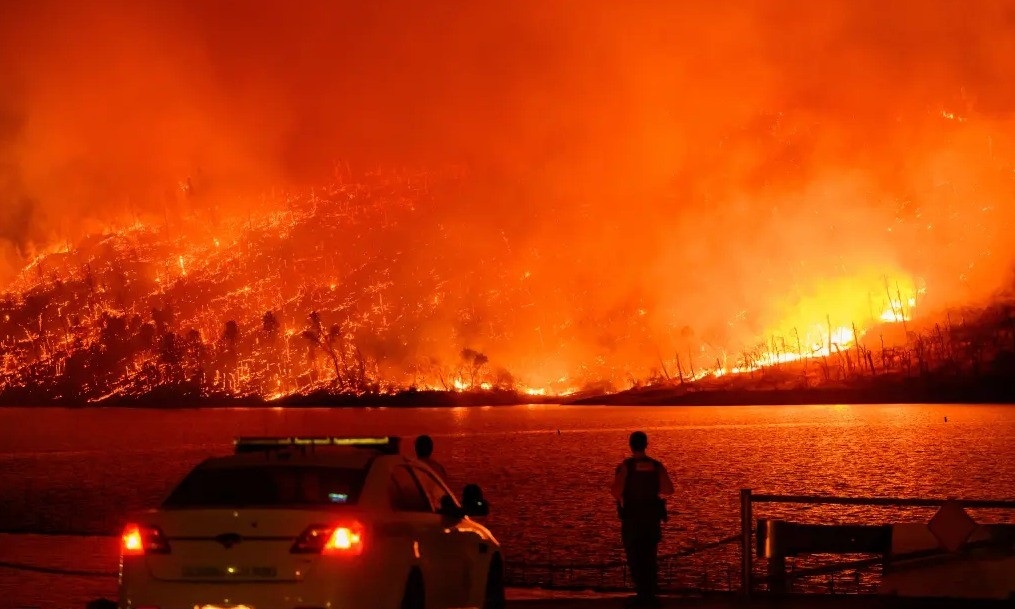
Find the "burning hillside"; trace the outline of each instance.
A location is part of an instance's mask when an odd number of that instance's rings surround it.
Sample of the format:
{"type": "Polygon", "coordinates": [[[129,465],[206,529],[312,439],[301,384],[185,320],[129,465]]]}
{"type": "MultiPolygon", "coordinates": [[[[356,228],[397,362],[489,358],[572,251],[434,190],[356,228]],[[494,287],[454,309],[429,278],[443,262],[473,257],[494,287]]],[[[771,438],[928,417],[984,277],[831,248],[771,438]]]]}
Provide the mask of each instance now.
{"type": "Polygon", "coordinates": [[[614,3],[471,3],[456,10],[411,3],[247,2],[241,11],[227,3],[113,2],[93,7],[30,3],[0,26],[0,219],[0,395],[4,401],[102,401],[167,396],[280,398],[322,392],[364,395],[414,388],[455,391],[502,388],[544,397],[654,383],[742,378],[799,364],[823,382],[899,369],[893,348],[915,350],[936,329],[962,326],[948,311],[991,303],[1011,281],[1015,185],[1011,65],[1015,14],[1006,3],[791,3],[769,2],[744,9],[692,3],[630,6],[614,3]]]}
{"type": "Polygon", "coordinates": [[[0,305],[0,338],[3,342],[2,395],[8,400],[65,401],[143,400],[150,396],[279,398],[318,391],[355,394],[397,392],[408,388],[456,391],[497,388],[553,397],[591,388],[622,388],[655,380],[688,381],[741,374],[793,362],[822,361],[828,381],[828,358],[850,359],[850,370],[876,366],[861,337],[876,331],[884,354],[886,326],[890,347],[899,344],[925,296],[925,288],[884,273],[824,279],[790,307],[756,305],[727,320],[725,337],[701,335],[685,320],[659,327],[660,313],[649,314],[647,297],[606,311],[589,293],[588,276],[578,271],[570,278],[520,262],[562,252],[519,252],[506,237],[480,250],[463,246],[464,235],[433,209],[457,209],[464,176],[393,173],[339,181],[326,188],[277,196],[243,217],[212,219],[204,208],[188,202],[200,192],[192,182],[181,182],[181,213],[158,224],[133,223],[36,256],[19,275],[0,305]],[[752,334],[748,315],[778,320],[764,334],[752,334]]]}

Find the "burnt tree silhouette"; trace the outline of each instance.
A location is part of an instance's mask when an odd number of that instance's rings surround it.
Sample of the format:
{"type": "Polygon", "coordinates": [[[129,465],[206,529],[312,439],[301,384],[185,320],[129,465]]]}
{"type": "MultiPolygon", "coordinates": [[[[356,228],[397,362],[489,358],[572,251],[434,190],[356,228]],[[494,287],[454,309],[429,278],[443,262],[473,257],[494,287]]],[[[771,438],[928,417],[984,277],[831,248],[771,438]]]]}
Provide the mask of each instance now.
{"type": "Polygon", "coordinates": [[[240,335],[238,323],[234,320],[230,320],[225,323],[221,340],[224,353],[235,359],[237,342],[240,335]]]}
{"type": "Polygon", "coordinates": [[[278,379],[287,376],[287,369],[283,364],[288,362],[288,349],[281,349],[281,343],[282,327],[275,314],[269,310],[262,315],[260,332],[256,339],[256,343],[262,343],[267,347],[261,351],[265,354],[265,365],[267,370],[271,371],[278,379]]]}
{"type": "Polygon", "coordinates": [[[461,357],[467,366],[470,380],[470,389],[474,388],[476,384],[476,379],[482,368],[489,360],[486,355],[470,348],[466,348],[461,351],[461,357]]]}
{"type": "Polygon", "coordinates": [[[273,337],[278,335],[280,328],[280,324],[275,315],[272,311],[267,311],[262,318],[262,330],[265,334],[273,337]]]}
{"type": "Polygon", "coordinates": [[[331,360],[335,374],[334,383],[337,387],[342,381],[342,376],[338,350],[335,344],[340,342],[340,325],[334,324],[325,331],[320,315],[316,310],[309,315],[309,327],[302,332],[301,336],[310,342],[310,353],[312,357],[314,347],[319,347],[331,360]]]}

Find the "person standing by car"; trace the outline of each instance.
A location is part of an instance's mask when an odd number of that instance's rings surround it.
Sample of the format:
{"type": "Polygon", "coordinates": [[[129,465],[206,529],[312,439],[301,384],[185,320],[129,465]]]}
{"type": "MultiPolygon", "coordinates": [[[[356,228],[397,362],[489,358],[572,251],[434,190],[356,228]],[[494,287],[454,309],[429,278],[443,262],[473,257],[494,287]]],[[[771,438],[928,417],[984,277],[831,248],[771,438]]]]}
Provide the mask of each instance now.
{"type": "Polygon", "coordinates": [[[666,469],[662,463],[645,455],[648,443],[647,435],[641,431],[635,431],[630,435],[629,442],[632,456],[621,463],[616,469],[611,491],[616,501],[621,523],[621,535],[631,575],[637,594],[632,604],[642,606],[654,605],[658,603],[656,596],[658,571],[657,553],[661,535],[661,525],[666,519],[665,501],[659,495],[671,495],[674,491],[672,482],[666,469]]]}
{"type": "Polygon", "coordinates": [[[445,468],[438,462],[432,458],[434,447],[433,439],[428,435],[423,434],[416,438],[414,447],[417,459],[426,465],[437,474],[446,482],[447,476],[445,468]]]}

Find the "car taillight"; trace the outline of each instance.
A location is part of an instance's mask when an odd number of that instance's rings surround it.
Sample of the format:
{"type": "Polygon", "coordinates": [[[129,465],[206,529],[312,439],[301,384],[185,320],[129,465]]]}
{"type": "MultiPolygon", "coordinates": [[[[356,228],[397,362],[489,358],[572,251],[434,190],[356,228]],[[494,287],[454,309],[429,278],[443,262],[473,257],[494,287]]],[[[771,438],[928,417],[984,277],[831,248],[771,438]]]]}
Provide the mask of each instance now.
{"type": "Polygon", "coordinates": [[[311,525],[298,537],[291,549],[292,553],[335,555],[359,555],[363,552],[364,532],[363,526],[357,522],[347,522],[330,525],[311,525]]]}
{"type": "Polygon", "coordinates": [[[149,553],[154,554],[170,554],[170,547],[159,527],[128,523],[124,528],[121,538],[121,556],[141,556],[149,553]]]}

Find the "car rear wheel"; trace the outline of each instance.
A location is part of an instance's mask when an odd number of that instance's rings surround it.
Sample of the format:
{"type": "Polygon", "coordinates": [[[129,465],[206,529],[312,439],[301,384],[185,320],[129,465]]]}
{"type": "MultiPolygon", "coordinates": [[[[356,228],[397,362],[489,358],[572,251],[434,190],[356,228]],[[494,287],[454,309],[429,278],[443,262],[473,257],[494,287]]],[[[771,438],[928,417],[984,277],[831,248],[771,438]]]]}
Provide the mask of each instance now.
{"type": "Polygon", "coordinates": [[[411,572],[407,581],[401,605],[401,609],[425,609],[425,590],[420,572],[415,570],[411,572]]]}
{"type": "Polygon", "coordinates": [[[487,579],[483,609],[504,609],[506,603],[505,596],[503,569],[502,563],[499,556],[495,556],[491,563],[487,579]]]}

